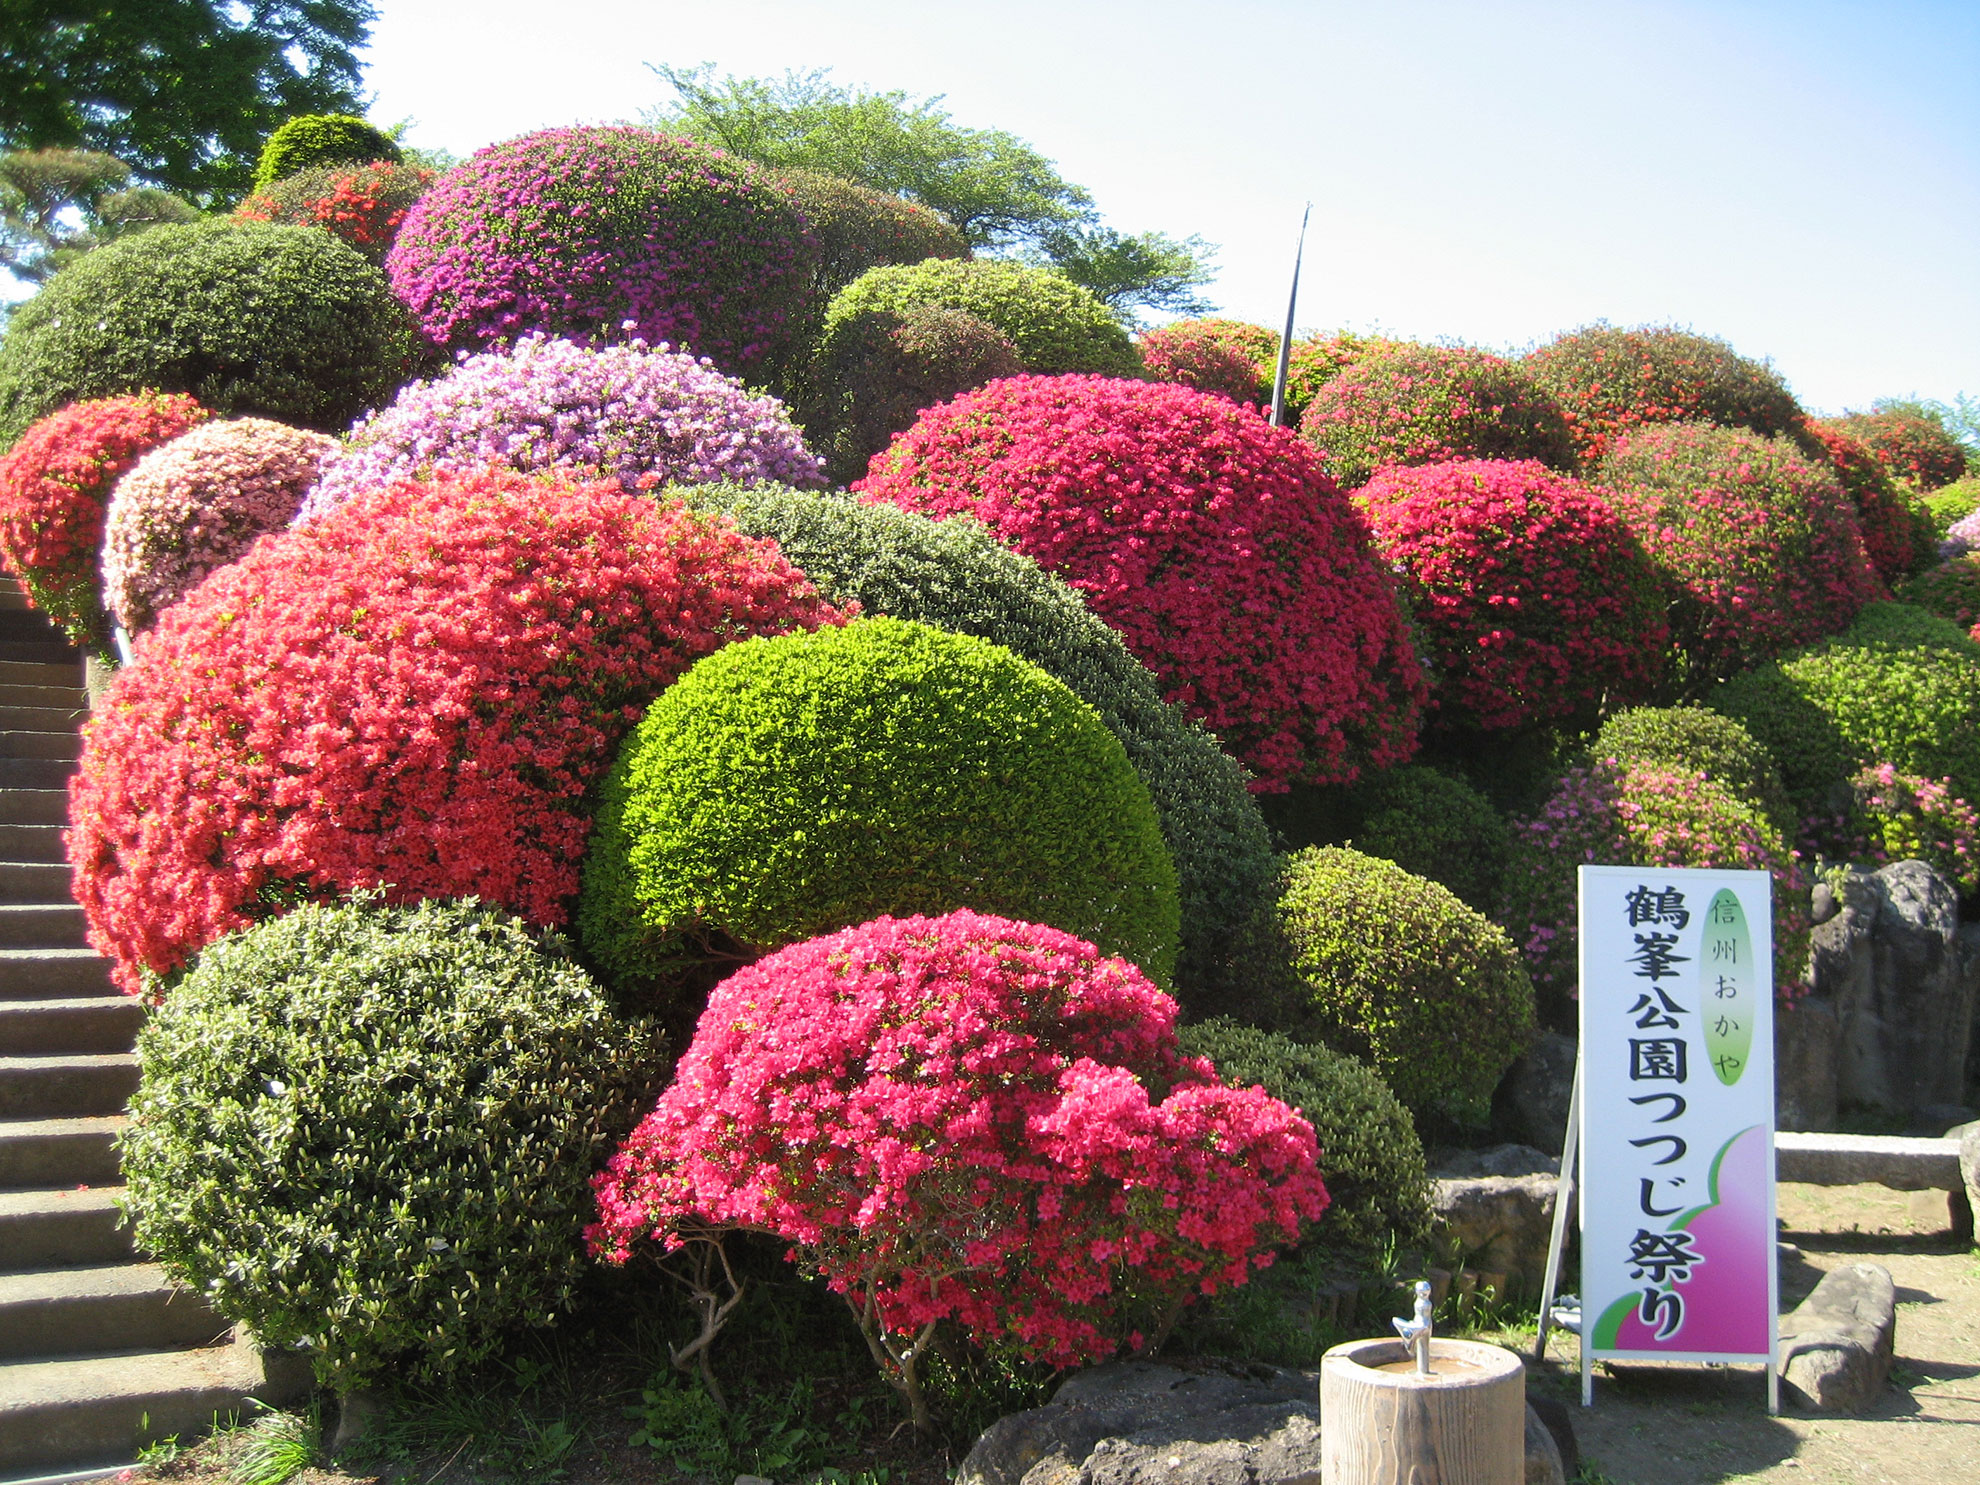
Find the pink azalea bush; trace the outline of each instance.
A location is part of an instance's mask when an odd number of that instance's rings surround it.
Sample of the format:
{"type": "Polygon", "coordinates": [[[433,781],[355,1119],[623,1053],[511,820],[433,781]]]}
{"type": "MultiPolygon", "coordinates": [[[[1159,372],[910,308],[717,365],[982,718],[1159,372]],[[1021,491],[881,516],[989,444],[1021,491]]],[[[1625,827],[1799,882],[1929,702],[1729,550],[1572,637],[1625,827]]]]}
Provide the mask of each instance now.
{"type": "Polygon", "coordinates": [[[1389,580],[1370,554],[1366,525],[1295,436],[1223,397],[1175,384],[1084,376],[1000,379],[925,412],[874,460],[859,492],[940,518],[966,513],[1076,588],[1158,678],[1166,697],[1219,735],[1227,750],[1255,772],[1259,790],[1281,791],[1294,781],[1350,781],[1361,768],[1404,762],[1414,750],[1424,682],[1389,580]]]}
{"type": "Polygon", "coordinates": [[[509,348],[464,357],[442,378],[408,385],[391,404],[354,427],[344,450],[331,459],[297,519],[310,521],[356,493],[437,470],[497,466],[526,471],[562,466],[616,481],[629,492],[647,475],[664,484],[776,483],[809,488],[823,484],[822,466],[775,397],[753,394],[703,360],[639,341],[599,349],[532,333],[509,348]]]}
{"type": "Polygon", "coordinates": [[[595,1253],[622,1264],[645,1237],[671,1248],[712,1228],[771,1233],[847,1300],[884,1367],[923,1425],[928,1418],[915,1367],[941,1320],[1054,1365],[1071,1366],[1156,1340],[1190,1296],[1241,1283],[1327,1206],[1311,1125],[1260,1089],[1224,1088],[1209,1061],[1182,1056],[1175,1036],[1176,1004],[1126,962],[1056,930],[962,910],[936,917],[883,918],[786,948],[735,973],[716,988],[671,1086],[595,1181],[600,1217],[586,1233],[595,1253]]]}
{"type": "Polygon", "coordinates": [[[102,564],[106,607],[129,633],[137,633],[214,570],[237,559],[262,534],[287,527],[337,442],[325,435],[256,417],[205,424],[150,452],[115,484],[106,517],[102,564]]]}
{"type": "Polygon", "coordinates": [[[1136,345],[1148,373],[1158,380],[1176,382],[1259,407],[1270,401],[1272,376],[1262,369],[1276,356],[1278,336],[1267,328],[1220,317],[1177,321],[1143,331],[1136,345]]]}
{"type": "Polygon", "coordinates": [[[1921,778],[1884,763],[1861,770],[1850,780],[1851,808],[1842,815],[1819,815],[1804,822],[1804,851],[1830,860],[1881,865],[1900,860],[1922,860],[1954,883],[1963,895],[1980,893],[1980,810],[1955,794],[1952,780],[1921,778]]]}
{"type": "Polygon", "coordinates": [[[1668,634],[1657,577],[1635,539],[1596,490],[1532,461],[1504,462],[1480,460],[1384,469],[1354,497],[1369,519],[1378,549],[1396,570],[1420,632],[1433,654],[1437,679],[1432,701],[1444,726],[1502,729],[1577,718],[1590,722],[1601,707],[1646,698],[1660,678],[1668,634]]]}
{"type": "Polygon", "coordinates": [[[143,989],[143,971],[167,974],[220,935],[304,901],[382,886],[391,902],[475,895],[544,926],[562,923],[577,889],[595,789],[645,703],[694,663],[732,639],[839,620],[771,544],[742,537],[724,522],[562,473],[536,477],[486,470],[384,487],[353,499],[307,527],[269,536],[160,616],[93,716],[70,790],[70,856],[91,939],[127,992],[143,989]]]}

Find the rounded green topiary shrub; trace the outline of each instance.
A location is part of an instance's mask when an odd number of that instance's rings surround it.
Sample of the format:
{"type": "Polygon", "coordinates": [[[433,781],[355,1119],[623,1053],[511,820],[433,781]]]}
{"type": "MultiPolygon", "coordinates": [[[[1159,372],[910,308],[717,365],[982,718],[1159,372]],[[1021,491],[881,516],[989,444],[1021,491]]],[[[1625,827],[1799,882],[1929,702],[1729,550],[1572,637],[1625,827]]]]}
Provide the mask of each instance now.
{"type": "Polygon", "coordinates": [[[1598,732],[1592,751],[1597,759],[1612,760],[1626,769],[1637,767],[1699,773],[1760,810],[1787,841],[1795,838],[1798,820],[1773,759],[1745,728],[1728,715],[1699,706],[1689,706],[1632,708],[1607,720],[1598,732]]]}
{"type": "Polygon", "coordinates": [[[1370,1256],[1391,1244],[1402,1248],[1425,1240],[1430,1225],[1429,1190],[1423,1146],[1406,1108],[1367,1064],[1321,1045],[1306,1044],[1222,1017],[1178,1028],[1182,1053],[1211,1059],[1222,1082],[1232,1087],[1262,1086],[1269,1095],[1296,1108],[1313,1126],[1320,1150],[1320,1170],[1331,1201],[1312,1237],[1313,1246],[1370,1256]]]}
{"type": "Polygon", "coordinates": [[[1286,859],[1278,900],[1261,913],[1252,931],[1254,1019],[1300,1039],[1317,1039],[1342,1052],[1366,1058],[1412,1112],[1474,1125],[1485,1123],[1496,1083],[1528,1043],[1534,1023],[1533,986],[1507,934],[1442,886],[1351,848],[1305,849],[1286,859]]]}
{"type": "Polygon", "coordinates": [[[1980,509],[1980,475],[1970,475],[1924,495],[1923,500],[1936,535],[1943,539],[1951,526],[1980,509]]]}
{"type": "Polygon", "coordinates": [[[1740,722],[1773,757],[1796,807],[1805,815],[1828,807],[1832,791],[1864,766],[1886,762],[1907,775],[1946,780],[1959,797],[1980,801],[1980,646],[1947,621],[1905,603],[1868,605],[1846,632],[1737,676],[1714,689],[1706,703],[1740,722]]]}
{"type": "Polygon", "coordinates": [[[929,259],[968,259],[972,254],[965,236],[937,210],[830,174],[796,169],[771,170],[770,179],[790,193],[817,243],[818,254],[813,271],[816,302],[821,311],[833,295],[875,266],[919,263],[929,259]]]}
{"type": "Polygon", "coordinates": [[[678,486],[667,492],[701,508],[726,512],[747,535],[771,538],[831,604],[931,625],[1001,645],[1055,677],[1092,707],[1125,748],[1130,764],[1147,789],[1177,873],[1182,925],[1174,991],[1187,1009],[1201,1015],[1215,1008],[1226,989],[1230,940],[1250,918],[1277,868],[1265,824],[1240,768],[1203,728],[1160,697],[1153,675],[1128,652],[1118,633],[1091,612],[1077,592],[967,519],[936,520],[889,505],[866,505],[844,494],[803,492],[779,486],[678,486]]]}
{"type": "Polygon", "coordinates": [[[312,166],[380,161],[398,162],[403,156],[400,147],[387,135],[356,115],[316,115],[293,117],[274,130],[262,147],[253,186],[259,192],[280,180],[312,166]]]}
{"type": "Polygon", "coordinates": [[[1980,619],[1980,552],[1966,550],[1916,575],[1895,590],[1894,595],[1900,602],[1918,607],[1952,624],[1969,635],[1980,619]]]}
{"type": "Polygon", "coordinates": [[[1129,377],[1142,376],[1142,361],[1123,326],[1093,294],[1054,271],[1001,260],[929,260],[918,264],[885,266],[868,271],[834,297],[825,315],[821,357],[829,357],[840,327],[865,311],[881,310],[902,313],[919,305],[964,311],[992,324],[1012,341],[1025,371],[1048,374],[1083,372],[1129,377]]]}
{"type": "Polygon", "coordinates": [[[1441,884],[1474,909],[1485,913],[1496,896],[1509,844],[1506,821],[1482,794],[1465,782],[1428,766],[1406,765],[1359,780],[1347,793],[1350,844],[1364,853],[1393,862],[1413,874],[1441,884]]]}
{"type": "Polygon", "coordinates": [[[1165,986],[1172,978],[1178,927],[1176,877],[1146,791],[1100,717],[1060,682],[1001,647],[913,622],[877,617],[806,635],[736,643],[699,662],[653,702],[605,780],[577,918],[586,947],[622,990],[688,1004],[710,977],[787,944],[888,915],[937,915],[962,906],[1062,929],[1132,961],[1165,986]]]}
{"type": "Polygon", "coordinates": [[[314,227],[222,220],[157,227],[93,251],[54,277],[40,293],[16,310],[0,348],[0,448],[40,417],[69,402],[146,390],[189,393],[215,414],[257,415],[326,432],[341,432],[360,412],[385,402],[416,367],[413,328],[380,272],[351,247],[314,227]]]}
{"type": "Polygon", "coordinates": [[[594,1213],[588,1180],[663,1082],[668,1068],[656,1036],[616,1014],[595,982],[567,959],[538,946],[519,922],[475,902],[386,908],[370,897],[344,906],[307,905],[212,944],[173,988],[139,1035],[141,1079],[121,1148],[137,1242],[176,1279],[205,1293],[222,1316],[249,1324],[265,1344],[307,1345],[320,1383],[343,1393],[384,1375],[432,1378],[491,1355],[509,1326],[551,1323],[588,1267],[580,1233],[594,1213]]]}

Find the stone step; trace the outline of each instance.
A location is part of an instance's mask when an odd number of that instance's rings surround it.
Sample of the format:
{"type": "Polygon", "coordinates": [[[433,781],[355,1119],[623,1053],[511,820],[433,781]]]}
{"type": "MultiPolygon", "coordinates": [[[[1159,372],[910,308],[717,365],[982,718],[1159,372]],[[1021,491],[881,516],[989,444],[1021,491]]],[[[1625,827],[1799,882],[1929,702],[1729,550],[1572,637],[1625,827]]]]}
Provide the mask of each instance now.
{"type": "Polygon", "coordinates": [[[110,981],[108,961],[88,948],[0,948],[0,1003],[122,997],[110,981]]]}
{"type": "Polygon", "coordinates": [[[87,1185],[114,1185],[122,1179],[113,1139],[128,1121],[123,1115],[39,1120],[0,1120],[0,1190],[87,1185]]]}
{"type": "Polygon", "coordinates": [[[53,709],[67,711],[88,712],[88,698],[86,690],[72,679],[49,683],[24,683],[0,681],[0,707],[17,707],[25,709],[53,709]]]}
{"type": "Polygon", "coordinates": [[[138,1085],[137,1057],[129,1052],[74,1054],[0,1055],[0,1119],[66,1119],[121,1113],[138,1085]]]}
{"type": "MultiPolygon", "coordinates": [[[[61,863],[66,861],[66,848],[63,836],[64,826],[60,824],[13,824],[0,821],[0,861],[39,863],[61,863]]],[[[51,791],[25,791],[33,793],[45,793],[51,791]]]]}
{"type": "Polygon", "coordinates": [[[251,1345],[236,1344],[200,1349],[0,1365],[0,1477],[12,1478],[129,1465],[143,1446],[174,1436],[187,1444],[236,1413],[245,1418],[255,1411],[254,1398],[282,1406],[302,1395],[292,1381],[284,1394],[251,1345]]]}
{"type": "Polygon", "coordinates": [[[19,788],[41,790],[66,788],[69,777],[77,770],[76,761],[65,759],[16,758],[0,757],[0,789],[19,788]]]}
{"type": "Polygon", "coordinates": [[[0,685],[47,687],[56,686],[81,690],[84,685],[80,655],[70,659],[53,662],[25,662],[0,656],[0,685]]]}
{"type": "Polygon", "coordinates": [[[72,761],[80,759],[83,741],[78,731],[71,729],[57,731],[37,730],[4,730],[12,727],[12,719],[0,714],[0,758],[27,759],[51,759],[72,761]]]}
{"type": "Polygon", "coordinates": [[[135,1262],[130,1230],[121,1225],[116,1200],[124,1188],[114,1186],[0,1192],[0,1252],[10,1268],[26,1269],[135,1262]]]}
{"type": "Polygon", "coordinates": [[[137,999],[116,994],[78,998],[0,999],[0,1057],[129,1053],[147,1012],[137,999]]]}
{"type": "Polygon", "coordinates": [[[68,823],[68,797],[66,789],[13,789],[0,791],[0,824],[64,826],[68,823]]]}
{"type": "MultiPolygon", "coordinates": [[[[86,920],[82,908],[72,902],[38,903],[0,903],[0,958],[14,951],[42,953],[58,950],[86,953],[86,920]]],[[[0,994],[9,993],[0,986],[0,994]]]]}
{"type": "Polygon", "coordinates": [[[18,578],[0,578],[0,610],[20,610],[35,611],[25,587],[18,578]]]}
{"type": "Polygon", "coordinates": [[[0,861],[0,902],[32,905],[59,904],[71,902],[71,869],[66,862],[46,863],[0,861]]]}
{"type": "Polygon", "coordinates": [[[81,664],[81,654],[64,639],[14,639],[0,638],[0,660],[17,663],[46,664],[60,665],[66,663],[81,664]]]}
{"type": "Polygon", "coordinates": [[[90,1267],[69,1267],[0,1274],[0,1358],[41,1359],[98,1354],[115,1350],[159,1350],[208,1346],[224,1340],[232,1327],[215,1314],[200,1293],[173,1284],[158,1265],[143,1262],[90,1267]]]}
{"type": "Polygon", "coordinates": [[[1777,1180],[1818,1185],[1882,1184],[1893,1189],[1911,1191],[1937,1189],[1956,1191],[1964,1187],[1959,1160],[1959,1139],[1778,1131],[1775,1136],[1777,1180]]]}
{"type": "Polygon", "coordinates": [[[79,733],[89,714],[87,708],[74,708],[60,705],[46,706],[0,704],[0,728],[33,732],[58,732],[79,733]]]}

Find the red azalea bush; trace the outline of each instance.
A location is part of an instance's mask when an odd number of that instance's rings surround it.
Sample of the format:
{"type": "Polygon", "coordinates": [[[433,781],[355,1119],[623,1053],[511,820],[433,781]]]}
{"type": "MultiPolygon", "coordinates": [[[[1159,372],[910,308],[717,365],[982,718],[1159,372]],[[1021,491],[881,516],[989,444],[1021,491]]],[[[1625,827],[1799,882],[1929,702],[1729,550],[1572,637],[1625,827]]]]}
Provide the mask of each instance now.
{"type": "Polygon", "coordinates": [[[245,199],[233,214],[239,219],[319,226],[345,241],[375,263],[382,262],[410,209],[436,178],[433,169],[383,158],[369,163],[342,163],[313,166],[269,184],[245,199]]]}
{"type": "Polygon", "coordinates": [[[182,394],[142,394],[73,403],[35,422],[0,460],[0,552],[26,586],[30,599],[79,645],[103,644],[109,629],[99,593],[98,564],[109,497],[114,484],[147,451],[180,436],[210,415],[192,398],[182,394]]]}
{"type": "Polygon", "coordinates": [[[543,925],[561,923],[577,890],[593,792],[643,705],[699,658],[737,637],[811,627],[840,618],[769,545],[707,518],[570,474],[443,473],[355,498],[305,528],[267,538],[162,615],[94,714],[71,791],[69,850],[92,944],[111,958],[117,983],[136,993],[144,970],[167,973],[219,936],[301,901],[382,885],[393,902],[476,895],[543,925]]]}
{"type": "Polygon", "coordinates": [[[1791,392],[1770,365],[1742,357],[1724,342],[1664,325],[1622,329],[1599,323],[1569,331],[1524,356],[1522,365],[1562,408],[1583,465],[1593,469],[1622,434],[1649,424],[1699,422],[1749,429],[1764,436],[1800,434],[1807,420],[1791,392]]]}
{"type": "Polygon", "coordinates": [[[1269,368],[1277,354],[1278,334],[1264,327],[1225,318],[1184,319],[1144,331],[1136,342],[1144,365],[1153,378],[1222,394],[1237,402],[1262,405],[1270,401],[1272,378],[1269,368]]]}
{"type": "Polygon", "coordinates": [[[1190,1295],[1242,1282],[1327,1205],[1311,1125],[1261,1089],[1224,1088],[1209,1061],[1182,1056],[1176,1040],[1176,1004],[1128,964],[1060,931],[962,910],[939,917],[884,918],[786,948],[737,972],[716,988],[671,1086],[595,1182],[601,1219],[586,1232],[595,1252],[622,1263],[636,1240],[654,1236],[670,1248],[712,1228],[772,1233],[847,1300],[883,1364],[925,1426],[916,1365],[941,1320],[1060,1367],[1096,1360],[1160,1337],[1190,1295]]]}
{"type": "Polygon", "coordinates": [[[1364,484],[1380,466],[1436,463],[1462,459],[1536,460],[1557,469],[1575,470],[1576,458],[1561,411],[1518,365],[1483,351],[1464,347],[1381,341],[1321,385],[1299,420],[1300,435],[1325,456],[1328,472],[1349,490],[1364,484]]]}
{"type": "Polygon", "coordinates": [[[1749,431],[1695,423],[1648,425],[1620,438],[1596,477],[1660,570],[1671,593],[1673,638],[1685,657],[1689,688],[1842,629],[1878,591],[1878,580],[1863,547],[1851,503],[1831,470],[1806,457],[1786,438],[1766,439],[1749,431]]]}
{"type": "Polygon", "coordinates": [[[1389,580],[1369,552],[1366,526],[1297,437],[1222,397],[1169,383],[1068,376],[1003,378],[928,411],[879,456],[857,488],[866,496],[939,517],[968,513],[1078,590],[1160,680],[1167,698],[1209,727],[1269,792],[1297,781],[1348,782],[1365,766],[1388,767],[1413,753],[1424,692],[1420,671],[1389,580]]]}
{"type": "Polygon", "coordinates": [[[1382,554],[1396,570],[1438,674],[1432,702],[1445,725],[1499,730],[1561,720],[1591,724],[1604,703],[1625,704],[1648,696],[1660,679],[1668,633],[1658,579],[1637,541],[1597,491],[1533,462],[1464,461],[1383,470],[1357,494],[1382,554]]]}
{"type": "Polygon", "coordinates": [[[1819,426],[1847,434],[1866,446],[1893,481],[1921,495],[1955,482],[1967,473],[1967,451],[1936,418],[1908,408],[1890,408],[1826,420],[1819,426]]]}
{"type": "Polygon", "coordinates": [[[1812,423],[1807,432],[1824,455],[1853,502],[1865,550],[1885,583],[1895,585],[1937,556],[1937,533],[1932,515],[1919,498],[1898,488],[1868,445],[1834,424],[1812,423]]]}

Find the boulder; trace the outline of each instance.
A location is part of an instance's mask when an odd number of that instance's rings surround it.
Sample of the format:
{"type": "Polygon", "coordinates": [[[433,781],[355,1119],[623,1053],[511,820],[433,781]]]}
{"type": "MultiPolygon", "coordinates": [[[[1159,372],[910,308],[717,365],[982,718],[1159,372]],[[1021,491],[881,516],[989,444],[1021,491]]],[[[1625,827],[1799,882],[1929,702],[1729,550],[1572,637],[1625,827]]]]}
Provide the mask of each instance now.
{"type": "Polygon", "coordinates": [[[1960,1160],[1964,1187],[1968,1202],[1969,1238],[1971,1234],[1971,1226],[1980,1219],[1980,1120],[1956,1132],[1960,1137],[1960,1160]]]}
{"type": "Polygon", "coordinates": [[[1495,1129],[1513,1139],[1556,1156],[1561,1155],[1570,1106],[1577,1054],[1576,1040],[1556,1031],[1541,1032],[1527,1051],[1509,1069],[1494,1097],[1493,1121],[1495,1129]]]}
{"type": "Polygon", "coordinates": [[[1524,1442],[1525,1458],[1524,1485],[1566,1485],[1567,1475],[1562,1455],[1552,1432],[1529,1404],[1526,1409],[1524,1442]]]}
{"type": "Polygon", "coordinates": [[[1840,1268],[1827,1274],[1803,1303],[1780,1320],[1778,1358],[1782,1380],[1791,1399],[1823,1411],[1858,1412],[1874,1405],[1886,1385],[1893,1362],[1896,1296],[1890,1273],[1878,1265],[1863,1263],[1840,1268]]]}
{"type": "Polygon", "coordinates": [[[1503,1145],[1480,1151],[1441,1152],[1431,1168],[1431,1203],[1438,1241],[1457,1250],[1468,1267],[1483,1272],[1503,1272],[1515,1287],[1536,1296],[1543,1283],[1558,1184],[1559,1160],[1538,1149],[1522,1145],[1503,1145]]]}
{"type": "Polygon", "coordinates": [[[1808,995],[1791,1007],[1775,1006],[1776,1081],[1776,1129],[1795,1131],[1821,1131],[1835,1128],[1838,1112],[1840,1025],[1833,1002],[1824,996],[1808,995]]]}
{"type": "Polygon", "coordinates": [[[1960,925],[1955,886],[1921,862],[1903,860],[1874,871],[1851,870],[1839,882],[1840,909],[1811,932],[1811,976],[1815,994],[1832,1004],[1839,1026],[1838,1095],[1841,1105],[1874,1108],[1910,1118],[1931,1106],[1961,1103],[1980,980],[1980,925],[1960,925]]]}

